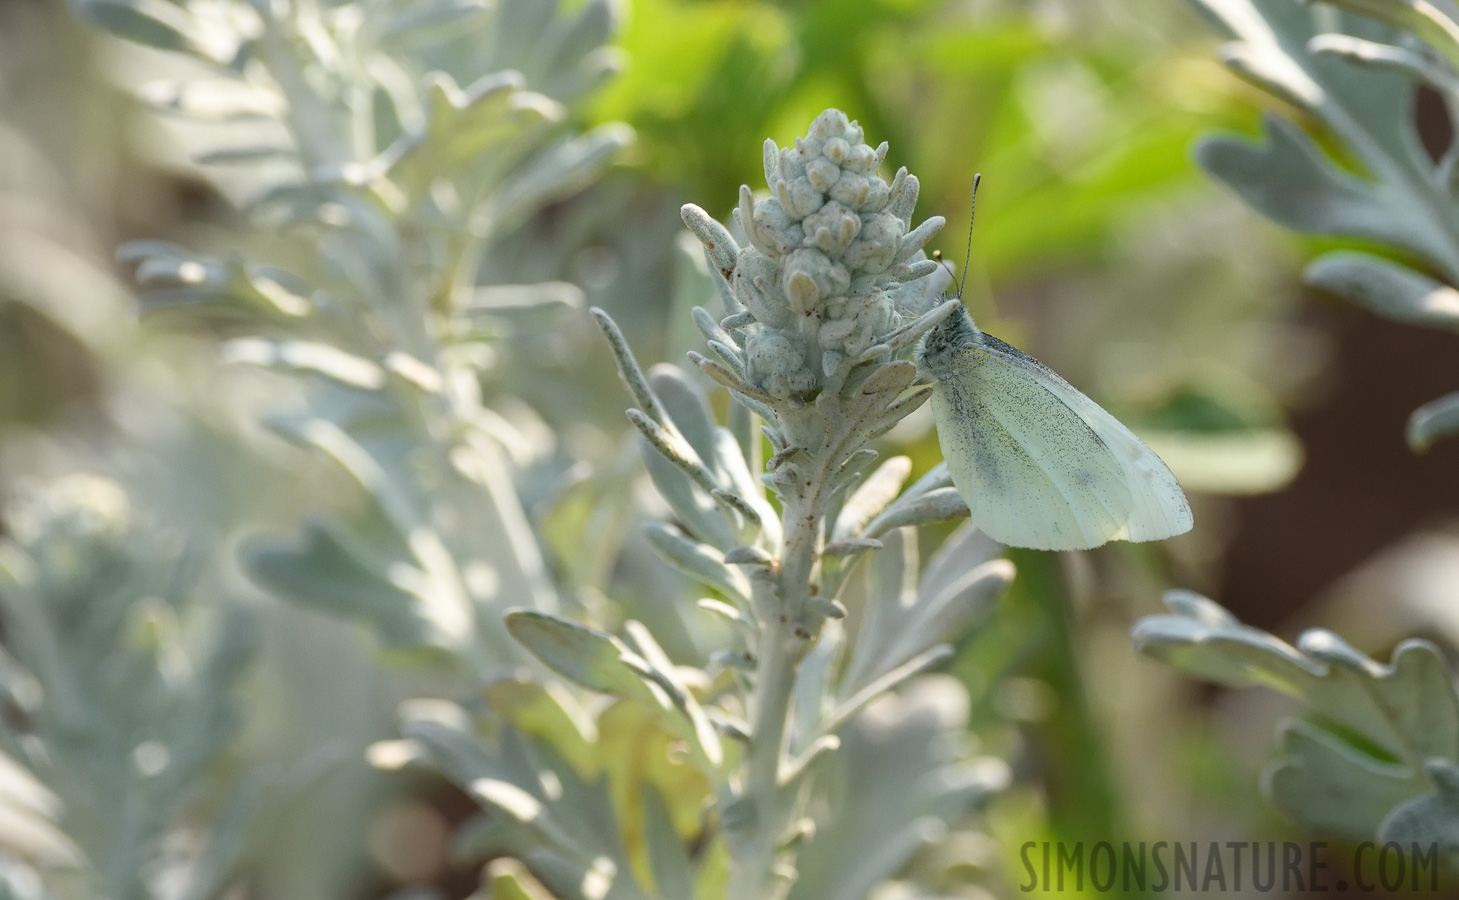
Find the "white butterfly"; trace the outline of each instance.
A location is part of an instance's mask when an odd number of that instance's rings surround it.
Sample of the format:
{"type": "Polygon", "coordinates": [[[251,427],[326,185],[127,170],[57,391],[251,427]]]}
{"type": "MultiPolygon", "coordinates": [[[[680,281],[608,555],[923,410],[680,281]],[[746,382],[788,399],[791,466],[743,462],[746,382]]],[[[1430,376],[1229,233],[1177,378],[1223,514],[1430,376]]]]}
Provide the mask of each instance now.
{"type": "Polygon", "coordinates": [[[941,447],[952,479],[971,512],[972,522],[989,536],[1005,545],[1056,550],[1095,548],[1111,540],[1152,541],[1183,533],[1192,528],[1192,515],[1184,493],[1164,461],[1113,416],[1031,356],[978,329],[965,309],[959,309],[926,334],[918,351],[918,364],[936,380],[931,403],[941,447]]]}

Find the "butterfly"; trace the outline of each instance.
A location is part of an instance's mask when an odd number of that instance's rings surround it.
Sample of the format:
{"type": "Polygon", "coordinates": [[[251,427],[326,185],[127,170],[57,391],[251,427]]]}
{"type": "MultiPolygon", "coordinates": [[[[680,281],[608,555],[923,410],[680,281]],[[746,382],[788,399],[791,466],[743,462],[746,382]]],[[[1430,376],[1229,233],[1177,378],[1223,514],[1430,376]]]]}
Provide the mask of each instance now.
{"type": "Polygon", "coordinates": [[[973,523],[992,538],[1006,545],[1055,550],[1088,549],[1113,540],[1156,541],[1189,531],[1193,523],[1189,504],[1173,473],[1157,455],[1117,419],[1035,358],[978,329],[965,309],[958,309],[926,334],[918,351],[918,365],[935,379],[930,403],[941,448],[953,481],[970,510],[973,523]]]}
{"type": "Polygon", "coordinates": [[[931,406],[941,447],[952,480],[970,510],[973,524],[1004,545],[1055,550],[1089,549],[1113,540],[1153,541],[1184,533],[1194,525],[1189,504],[1173,473],[1156,454],[1117,419],[1035,358],[979,329],[962,306],[925,334],[917,351],[917,365],[934,380],[931,406]]]}

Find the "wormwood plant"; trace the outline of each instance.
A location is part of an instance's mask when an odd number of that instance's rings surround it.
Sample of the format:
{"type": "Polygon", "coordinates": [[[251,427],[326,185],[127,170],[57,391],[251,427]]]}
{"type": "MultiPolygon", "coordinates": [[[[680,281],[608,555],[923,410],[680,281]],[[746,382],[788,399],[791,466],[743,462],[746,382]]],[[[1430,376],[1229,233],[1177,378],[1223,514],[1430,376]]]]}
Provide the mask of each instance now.
{"type": "Polygon", "coordinates": [[[729,427],[717,425],[699,383],[672,365],[643,371],[611,318],[594,310],[637,406],[627,414],[645,440],[645,468],[674,519],[646,527],[661,556],[713,594],[699,602],[718,648],[704,668],[673,662],[647,627],[629,620],[618,637],[541,610],[514,610],[506,618],[510,633],[550,668],[609,703],[518,680],[489,685],[490,715],[472,722],[459,707],[427,702],[408,709],[404,742],[376,747],[377,759],[429,759],[484,803],[487,815],[466,830],[469,851],[516,857],[493,865],[487,884],[505,897],[536,876],[540,897],[862,897],[896,873],[919,846],[957,822],[973,804],[1008,778],[1002,762],[969,758],[962,748],[967,696],[950,678],[921,675],[945,657],[1013,576],[993,545],[969,527],[955,532],[921,573],[914,526],[967,514],[941,468],[904,490],[911,463],[900,456],[880,463],[868,444],[928,398],[908,357],[917,338],[957,306],[939,299],[947,281],[919,250],[942,220],[910,227],[918,181],[903,169],[888,183],[877,174],[888,148],[868,146],[858,125],[828,109],[793,148],[764,147],[770,197],[756,200],[745,187],[736,221],[749,241],[744,248],[697,206],[684,207],[684,220],[704,244],[725,309],[693,313],[716,359],[693,352],[691,361],[732,396],[729,427]],[[764,440],[772,456],[758,462],[764,440]]]}
{"type": "MultiPolygon", "coordinates": [[[[929,399],[930,387],[913,388],[916,366],[905,358],[921,335],[956,309],[960,301],[939,302],[937,267],[920,250],[944,223],[936,216],[912,228],[918,181],[901,168],[889,184],[877,174],[888,147],[866,145],[861,129],[837,110],[827,110],[791,149],[765,142],[764,169],[771,196],[757,201],[745,186],[734,218],[749,242],[745,249],[699,207],[687,205],[682,213],[723,285],[724,318],[717,322],[701,309],[694,316],[717,360],[691,353],[691,362],[728,391],[739,408],[734,432],[713,432],[662,402],[605,314],[596,311],[638,407],[628,417],[672,470],[654,463],[655,480],[680,522],[655,531],[658,545],[674,563],[715,587],[728,600],[703,604],[748,631],[744,658],[749,681],[740,697],[726,697],[725,723],[744,745],[743,758],[715,784],[721,823],[730,856],[729,897],[773,895],[780,848],[808,826],[800,823],[799,782],[819,754],[836,749],[838,727],[864,704],[945,656],[947,635],[934,614],[920,628],[880,621],[893,597],[872,595],[846,671],[823,659],[810,667],[819,688],[803,685],[805,663],[827,623],[847,615],[839,596],[860,555],[886,550],[880,537],[893,528],[954,517],[963,506],[941,470],[902,493],[906,464],[895,460],[869,472],[877,453],[865,445],[929,399]],[[747,426],[756,419],[773,452],[764,467],[781,511],[777,516],[749,471],[761,441],[747,426]]],[[[968,605],[949,614],[962,619],[976,606],[956,591],[931,600],[968,605]]],[[[980,574],[969,590],[986,595],[998,580],[992,570],[980,574]]],[[[721,752],[706,748],[708,763],[723,766],[721,752]]]]}
{"type": "MultiPolygon", "coordinates": [[[[297,402],[267,422],[275,432],[331,461],[362,490],[365,502],[310,519],[300,537],[255,539],[243,548],[243,565],[253,580],[287,598],[367,622],[384,645],[449,662],[468,684],[521,658],[500,622],[505,597],[551,610],[560,600],[512,479],[538,452],[489,403],[524,372],[501,335],[529,336],[580,296],[563,283],[513,285],[486,268],[491,247],[541,207],[581,189],[630,138],[621,126],[574,135],[567,106],[617,68],[616,56],[602,46],[615,25],[612,5],[588,2],[570,16],[535,0],[337,4],[101,0],[77,3],[77,10],[125,39],[187,58],[138,58],[183,78],[141,85],[139,97],[176,124],[201,173],[239,198],[244,226],[227,235],[239,247],[214,256],[156,240],[129,244],[120,255],[134,265],[150,317],[199,320],[227,336],[223,357],[283,373],[274,385],[299,386],[297,402]]],[[[198,647],[195,620],[217,619],[219,598],[188,594],[190,572],[172,573],[174,545],[145,540],[110,490],[61,491],[18,509],[5,547],[0,599],[5,605],[6,752],[54,794],[17,773],[12,795],[57,819],[71,841],[39,861],[51,876],[63,861],[80,875],[44,880],[55,896],[212,897],[235,883],[243,854],[271,811],[253,789],[227,805],[210,801],[202,774],[234,731],[233,687],[251,632],[221,620],[218,651],[198,647]],[[199,831],[177,827],[200,804],[215,812],[210,842],[195,848],[199,831]]],[[[53,848],[40,845],[14,851],[26,859],[53,848]]],[[[43,889],[33,881],[15,880],[30,895],[43,889]]]]}
{"type": "Polygon", "coordinates": [[[257,778],[237,780],[205,841],[181,840],[184,813],[194,812],[209,767],[221,760],[241,721],[235,686],[256,644],[251,620],[236,608],[220,610],[205,599],[206,584],[180,535],[146,526],[116,483],[91,476],[72,476],[24,494],[9,510],[0,547],[0,602],[6,621],[6,649],[0,652],[0,694],[6,709],[0,728],[4,863],[0,865],[0,894],[7,897],[98,896],[142,900],[153,896],[157,877],[170,874],[178,897],[205,900],[223,892],[246,846],[248,821],[261,799],[257,778]]]}
{"type": "Polygon", "coordinates": [[[136,265],[145,309],[187,308],[231,321],[253,333],[227,342],[224,358],[302,377],[304,404],[268,420],[275,433],[330,460],[362,488],[369,502],[354,516],[316,516],[297,539],[262,539],[244,547],[244,564],[255,581],[288,599],[366,621],[389,648],[432,650],[475,674],[509,665],[515,649],[500,625],[504,598],[550,610],[560,601],[510,474],[535,451],[487,401],[487,390],[511,390],[510,373],[520,371],[501,335],[529,333],[580,296],[568,283],[501,285],[483,265],[493,244],[545,204],[582,189],[630,137],[620,125],[576,137],[565,128],[566,105],[613,72],[617,60],[601,46],[613,29],[613,7],[597,1],[564,18],[551,3],[511,0],[495,6],[439,0],[322,6],[309,2],[156,4],[94,0],[81,9],[130,39],[190,55],[205,64],[213,76],[145,85],[142,94],[162,111],[189,119],[248,123],[247,135],[275,134],[274,145],[223,144],[200,153],[200,163],[253,166],[245,211],[260,228],[304,239],[270,253],[270,265],[234,253],[206,257],[176,245],[151,241],[129,244],[121,254],[136,265]]]}
{"type": "MultiPolygon", "coordinates": [[[[1430,158],[1417,132],[1414,104],[1418,86],[1439,92],[1453,121],[1459,111],[1459,9],[1445,0],[1338,0],[1306,7],[1287,0],[1197,0],[1197,4],[1235,38],[1221,49],[1227,65],[1321,126],[1343,156],[1341,164],[1290,118],[1268,115],[1262,144],[1231,137],[1210,137],[1197,148],[1197,161],[1259,211],[1293,230],[1375,241],[1388,252],[1337,250],[1318,257],[1306,268],[1306,280],[1389,319],[1448,330],[1459,328],[1459,180],[1459,141],[1452,139],[1437,161],[1430,158]]],[[[1242,625],[1213,602],[1188,593],[1173,592],[1165,599],[1173,614],[1144,619],[1133,629],[1137,647],[1199,676],[1231,685],[1263,684],[1298,698],[1310,707],[1307,717],[1280,726],[1280,750],[1264,780],[1272,800],[1297,822],[1324,833],[1459,848],[1459,709],[1452,673],[1433,644],[1415,639],[1399,645],[1389,666],[1377,664],[1323,629],[1304,632],[1295,648],[1261,631],[1242,625]]],[[[1407,438],[1416,452],[1459,430],[1459,394],[1449,394],[1413,412],[1407,438]]]]}

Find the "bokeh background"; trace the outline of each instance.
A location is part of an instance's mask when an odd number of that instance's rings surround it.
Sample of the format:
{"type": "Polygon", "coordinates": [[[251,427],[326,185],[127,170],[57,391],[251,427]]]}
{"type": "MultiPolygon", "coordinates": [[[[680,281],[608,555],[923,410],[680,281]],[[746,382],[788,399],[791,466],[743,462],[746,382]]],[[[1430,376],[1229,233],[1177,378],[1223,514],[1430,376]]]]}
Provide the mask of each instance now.
{"type": "MultiPolygon", "coordinates": [[[[1263,221],[1206,179],[1189,157],[1195,138],[1214,129],[1253,133],[1267,99],[1218,66],[1208,26],[1179,0],[818,0],[798,3],[627,0],[614,42],[624,70],[573,111],[580,125],[627,122],[637,138],[595,185],[538,213],[494,251],[513,280],[570,280],[620,322],[644,363],[680,359],[699,342],[687,312],[708,290],[686,248],[678,207],[688,201],[726,218],[742,183],[761,188],[761,140],[789,143],[826,106],[842,108],[923,181],[917,218],[943,214],[950,224],[932,245],[961,268],[973,173],[983,174],[964,295],[979,325],[1034,354],[1135,426],[1169,460],[1192,494],[1198,527],[1160,548],[1121,546],[1083,555],[1015,554],[1021,575],[994,622],[950,666],[975,697],[970,739],[1013,762],[1019,782],[989,810],[990,844],[970,837],[925,864],[993,886],[1017,874],[1010,846],[1051,836],[1120,835],[1135,840],[1281,840],[1292,836],[1257,787],[1281,704],[1271,696],[1204,689],[1133,652],[1126,631],[1172,585],[1203,591],[1248,623],[1286,637],[1320,623],[1381,659],[1401,637],[1421,633],[1450,648],[1459,634],[1459,487],[1453,443],[1415,457],[1402,442],[1407,412],[1454,382],[1450,337],[1381,321],[1299,287],[1297,268],[1317,248],[1263,221]]],[[[174,58],[110,38],[56,0],[0,0],[0,498],[77,471],[101,472],[125,482],[160,526],[193,535],[219,592],[245,595],[262,613],[261,662],[246,682],[236,758],[313,771],[260,845],[250,897],[466,896],[478,874],[448,859],[449,834],[473,804],[438,778],[371,771],[359,749],[392,733],[394,703],[420,689],[417,677],[381,658],[356,625],[281,603],[253,587],[226,560],[235,539],[341,502],[334,485],[253,424],[274,388],[220,360],[227,322],[159,323],[139,317],[129,270],[113,253],[125,240],[163,239],[214,252],[269,244],[237,211],[248,180],[192,159],[204,137],[141,108],[139,87],[178,71],[174,58]]],[[[580,308],[539,334],[509,339],[537,368],[511,385],[507,415],[553,437],[547,467],[622,465],[624,399],[607,353],[580,308]]],[[[922,472],[940,459],[929,417],[915,416],[886,439],[922,472]]],[[[1441,147],[1449,126],[1440,105],[1420,101],[1421,128],[1441,147]]]]}

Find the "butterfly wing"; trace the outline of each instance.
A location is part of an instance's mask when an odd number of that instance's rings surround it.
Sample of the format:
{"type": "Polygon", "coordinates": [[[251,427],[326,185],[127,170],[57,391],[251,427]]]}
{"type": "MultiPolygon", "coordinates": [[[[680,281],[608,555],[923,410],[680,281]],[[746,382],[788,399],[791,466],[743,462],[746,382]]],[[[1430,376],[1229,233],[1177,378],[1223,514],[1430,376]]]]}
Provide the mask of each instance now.
{"type": "Polygon", "coordinates": [[[1192,522],[1189,506],[1171,471],[1148,447],[1106,411],[1033,358],[987,334],[980,334],[976,344],[955,354],[947,371],[940,374],[932,401],[940,442],[953,479],[972,512],[973,522],[995,539],[1008,545],[1060,550],[1091,548],[1116,539],[1139,541],[1160,539],[1189,530],[1192,522]]]}

